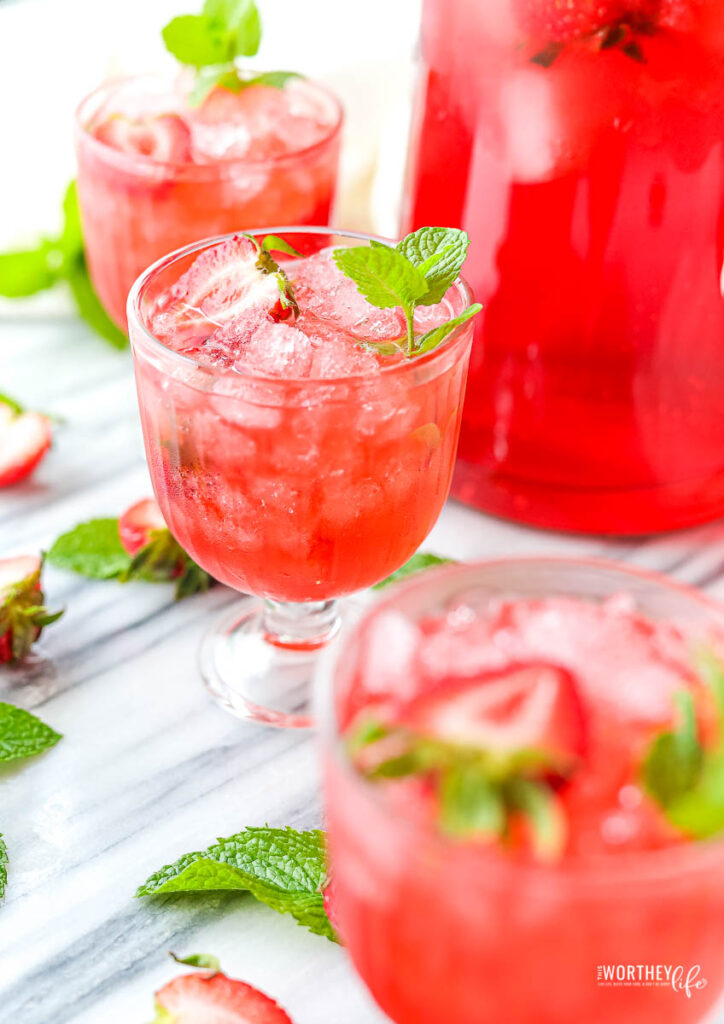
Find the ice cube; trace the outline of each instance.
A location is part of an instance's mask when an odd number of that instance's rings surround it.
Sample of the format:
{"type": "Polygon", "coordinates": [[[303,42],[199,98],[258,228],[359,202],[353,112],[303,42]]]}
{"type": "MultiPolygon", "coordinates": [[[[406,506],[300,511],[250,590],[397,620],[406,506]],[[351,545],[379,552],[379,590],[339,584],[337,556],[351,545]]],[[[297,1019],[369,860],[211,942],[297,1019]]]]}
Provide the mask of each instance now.
{"type": "Polygon", "coordinates": [[[263,85],[251,85],[235,93],[217,86],[198,108],[192,108],[187,117],[191,130],[195,159],[201,163],[233,158],[256,160],[271,159],[308,148],[318,142],[328,133],[336,117],[335,105],[324,93],[302,79],[292,79],[281,89],[263,85]]]}
{"type": "Polygon", "coordinates": [[[369,304],[359,292],[355,283],[341,272],[331,258],[331,251],[324,251],[297,263],[288,264],[287,272],[293,283],[297,300],[304,310],[323,320],[347,331],[359,339],[373,341],[386,341],[400,338],[404,333],[404,317],[399,309],[379,309],[369,304]]]}
{"type": "Polygon", "coordinates": [[[287,324],[265,320],[240,346],[234,367],[238,372],[291,378],[305,377],[309,375],[313,363],[314,351],[311,339],[300,330],[287,324]]]}
{"type": "Polygon", "coordinates": [[[362,639],[362,680],[365,691],[370,694],[384,694],[404,700],[414,696],[416,688],[415,657],[422,638],[418,626],[400,611],[389,609],[371,619],[362,639]]]}

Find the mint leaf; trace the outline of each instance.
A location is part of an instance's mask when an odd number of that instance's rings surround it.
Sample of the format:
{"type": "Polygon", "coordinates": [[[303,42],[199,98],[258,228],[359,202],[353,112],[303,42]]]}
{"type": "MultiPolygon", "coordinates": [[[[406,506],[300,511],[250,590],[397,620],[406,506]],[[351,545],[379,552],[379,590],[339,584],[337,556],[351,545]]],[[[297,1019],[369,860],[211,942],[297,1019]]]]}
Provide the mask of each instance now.
{"type": "Polygon", "coordinates": [[[454,559],[443,557],[427,552],[417,552],[395,572],[373,586],[375,590],[382,589],[407,577],[436,566],[444,564],[457,564],[454,559]]]}
{"type": "Polygon", "coordinates": [[[63,228],[58,244],[63,254],[64,260],[67,264],[84,259],[84,248],[76,181],[72,179],[67,187],[64,195],[62,207],[63,211],[63,228]]]}
{"type": "Polygon", "coordinates": [[[431,305],[440,302],[449,288],[458,277],[468,251],[470,240],[466,232],[457,229],[437,227],[423,227],[401,240],[396,247],[410,262],[421,270],[428,282],[428,290],[424,297],[419,300],[420,304],[431,305]]]}
{"type": "Polygon", "coordinates": [[[4,896],[7,883],[8,873],[7,875],[8,859],[7,848],[4,840],[2,834],[0,834],[0,899],[4,896]]]}
{"type": "Polygon", "coordinates": [[[424,275],[396,250],[378,244],[374,246],[363,246],[335,249],[332,254],[335,263],[343,273],[354,281],[362,295],[373,305],[379,308],[401,307],[410,308],[428,290],[424,275]]]}
{"type": "Polygon", "coordinates": [[[280,913],[288,913],[313,932],[334,940],[336,936],[325,913],[321,889],[326,877],[326,860],[323,833],[317,830],[299,831],[289,828],[249,828],[218,842],[202,852],[190,853],[150,876],[136,892],[137,896],[190,892],[248,891],[257,899],[280,913]]]}
{"type": "Polygon", "coordinates": [[[49,562],[59,568],[75,572],[92,579],[106,579],[116,577],[127,571],[131,563],[131,559],[121,544],[118,532],[118,520],[113,518],[99,518],[80,524],[57,539],[50,549],[47,556],[49,562]]]}
{"type": "Polygon", "coordinates": [[[232,60],[236,57],[257,55],[261,40],[261,22],[259,13],[255,0],[206,0],[202,11],[220,31],[224,32],[227,43],[228,59],[232,60]]]}
{"type": "Polygon", "coordinates": [[[473,765],[462,764],[454,767],[443,776],[440,788],[440,825],[444,832],[457,838],[478,837],[501,837],[506,826],[506,811],[500,788],[496,786],[480,771],[473,765]]]}
{"type": "Polygon", "coordinates": [[[270,72],[264,72],[244,80],[244,86],[253,85],[264,85],[279,89],[282,89],[290,79],[301,77],[299,73],[287,71],[274,71],[270,72]]]}
{"type": "Polygon", "coordinates": [[[0,702],[0,762],[5,762],[38,754],[55,745],[62,736],[31,713],[8,703],[0,702]]]}
{"type": "Polygon", "coordinates": [[[483,309],[478,302],[468,307],[462,313],[436,328],[431,329],[417,340],[415,350],[418,355],[430,351],[435,348],[458,327],[469,320],[483,309]]]}
{"type": "Polygon", "coordinates": [[[162,30],[162,38],[168,51],[183,64],[197,68],[223,64],[229,61],[229,49],[225,31],[215,26],[210,17],[202,15],[184,15],[173,18],[162,30]]]}
{"type": "Polygon", "coordinates": [[[210,971],[215,975],[221,971],[221,967],[219,959],[213,955],[205,954],[192,954],[183,958],[178,957],[173,953],[169,953],[174,961],[182,965],[196,967],[210,971]]]}
{"type": "Polygon", "coordinates": [[[36,249],[12,251],[0,254],[0,295],[10,298],[18,298],[33,295],[54,285],[59,278],[62,259],[55,244],[51,241],[44,239],[36,249]]]}
{"type": "Polygon", "coordinates": [[[664,809],[696,786],[701,776],[704,760],[704,753],[697,736],[693,699],[691,692],[686,691],[675,695],[681,718],[680,726],[674,731],[661,733],[652,741],[642,766],[642,780],[647,791],[664,809]]]}
{"type": "Polygon", "coordinates": [[[238,93],[243,87],[243,82],[233,66],[225,65],[202,68],[198,70],[194,84],[188,95],[188,102],[190,107],[197,107],[204,101],[206,97],[215,87],[220,86],[232,92],[238,93]]]}
{"type": "Polygon", "coordinates": [[[93,330],[111,344],[114,348],[122,349],[128,346],[128,338],[110,319],[104,309],[90,281],[86,264],[84,259],[67,268],[65,275],[70,287],[78,313],[89,325],[93,330]]]}

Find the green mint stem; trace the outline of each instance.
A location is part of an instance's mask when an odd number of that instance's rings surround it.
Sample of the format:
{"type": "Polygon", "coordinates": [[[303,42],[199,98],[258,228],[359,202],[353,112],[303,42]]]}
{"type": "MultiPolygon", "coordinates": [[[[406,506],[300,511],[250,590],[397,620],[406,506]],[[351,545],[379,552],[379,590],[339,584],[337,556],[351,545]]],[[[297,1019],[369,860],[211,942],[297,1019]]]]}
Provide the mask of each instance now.
{"type": "Polygon", "coordinates": [[[413,303],[408,306],[404,306],[403,308],[406,320],[407,332],[407,348],[408,356],[413,356],[415,347],[414,322],[414,311],[415,305],[413,303]]]}

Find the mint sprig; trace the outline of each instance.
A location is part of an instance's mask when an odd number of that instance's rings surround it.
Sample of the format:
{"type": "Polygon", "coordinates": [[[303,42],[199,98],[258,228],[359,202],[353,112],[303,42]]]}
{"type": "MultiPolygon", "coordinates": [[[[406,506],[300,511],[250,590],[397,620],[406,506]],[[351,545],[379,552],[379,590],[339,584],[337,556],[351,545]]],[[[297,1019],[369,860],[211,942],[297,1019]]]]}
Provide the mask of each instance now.
{"type": "Polygon", "coordinates": [[[251,75],[242,75],[237,66],[238,58],[255,56],[259,49],[262,31],[260,14],[255,0],[205,0],[201,13],[178,16],[172,19],[162,30],[163,41],[169,52],[183,64],[196,69],[196,81],[188,99],[191,105],[200,105],[210,91],[218,85],[235,93],[256,83],[280,88],[297,73],[280,71],[251,75]]]}
{"type": "Polygon", "coordinates": [[[336,936],[324,909],[322,890],[326,875],[324,834],[318,830],[300,831],[289,828],[271,828],[266,826],[248,828],[227,838],[221,839],[204,851],[187,854],[151,875],[135,894],[139,897],[172,894],[231,891],[247,892],[279,913],[289,913],[300,924],[317,934],[336,941],[336,936]]]}
{"type": "Polygon", "coordinates": [[[115,579],[120,581],[175,582],[175,598],[179,600],[198,592],[206,591],[213,583],[212,579],[182,548],[167,529],[152,531],[150,541],[132,558],[121,544],[117,518],[100,518],[79,524],[57,538],[47,554],[48,561],[58,568],[96,580],[115,579]]]}
{"type": "Polygon", "coordinates": [[[430,552],[419,551],[415,554],[397,570],[389,576],[374,585],[372,589],[378,590],[394,584],[410,576],[415,575],[427,569],[446,564],[456,564],[456,560],[440,556],[430,552]]]}
{"type": "Polygon", "coordinates": [[[437,305],[457,278],[466,256],[470,241],[465,231],[450,228],[424,227],[402,239],[394,249],[373,239],[369,245],[335,249],[331,255],[339,269],[356,284],[359,291],[370,304],[379,308],[402,308],[406,323],[406,346],[408,356],[420,355],[435,348],[457,327],[478,313],[483,307],[475,303],[449,322],[417,338],[414,327],[414,313],[417,305],[437,305]]]}
{"type": "Polygon", "coordinates": [[[652,740],[641,766],[641,783],[673,826],[694,839],[709,839],[724,831],[724,666],[708,651],[697,659],[701,676],[710,688],[718,716],[718,744],[713,747],[702,745],[698,732],[693,697],[688,690],[675,695],[679,718],[675,728],[661,733],[652,740]]]}
{"type": "Polygon", "coordinates": [[[26,297],[47,289],[64,281],[69,287],[79,314],[94,331],[116,348],[125,348],[128,339],[112,322],[105,312],[90,282],[84,251],[75,181],[71,181],[65,193],[63,201],[63,224],[60,234],[42,238],[35,248],[11,251],[0,254],[0,295],[10,298],[26,297]]]}
{"type": "Polygon", "coordinates": [[[388,726],[366,717],[346,740],[348,753],[360,773],[371,781],[415,777],[428,781],[434,790],[438,807],[438,824],[441,832],[455,839],[508,842],[514,816],[523,817],[529,826],[533,853],[542,861],[555,861],[562,855],[567,837],[564,819],[555,792],[554,781],[564,779],[571,768],[553,754],[542,750],[529,749],[501,752],[459,744],[416,733],[403,727],[388,726]]]}
{"type": "Polygon", "coordinates": [[[61,739],[61,735],[30,712],[8,703],[0,702],[0,762],[7,762],[36,755],[43,752],[53,746],[61,739]]]}

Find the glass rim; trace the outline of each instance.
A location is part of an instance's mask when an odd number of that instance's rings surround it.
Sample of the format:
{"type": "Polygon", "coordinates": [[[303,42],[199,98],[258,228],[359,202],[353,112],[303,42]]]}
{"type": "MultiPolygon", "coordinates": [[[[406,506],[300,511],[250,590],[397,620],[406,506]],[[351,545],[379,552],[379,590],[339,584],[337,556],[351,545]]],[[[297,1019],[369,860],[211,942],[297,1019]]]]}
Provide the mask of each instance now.
{"type": "MultiPolygon", "coordinates": [[[[373,240],[390,244],[391,240],[380,236],[326,226],[305,225],[252,228],[248,232],[236,231],[200,240],[179,248],[155,261],[136,279],[129,292],[127,303],[127,314],[130,337],[131,325],[142,334],[145,342],[172,365],[182,366],[189,370],[200,371],[213,380],[233,380],[285,387],[296,385],[324,387],[345,382],[355,382],[375,380],[384,375],[408,373],[412,368],[431,365],[456,346],[474,327],[470,320],[458,325],[440,345],[428,352],[401,362],[382,366],[374,375],[361,373],[321,378],[299,377],[283,377],[238,371],[232,368],[212,367],[171,348],[158,339],[145,324],[140,307],[145,289],[155,276],[185,257],[247,233],[254,236],[296,234],[330,235],[367,241],[373,240]]],[[[451,287],[457,287],[468,305],[473,302],[473,294],[465,279],[460,275],[451,287]]],[[[134,342],[131,337],[131,347],[135,354],[134,342]]]]}
{"type": "Polygon", "coordinates": [[[160,72],[142,74],[120,75],[108,79],[96,87],[79,102],[75,110],[74,119],[77,136],[81,137],[107,161],[131,170],[138,169],[139,165],[145,168],[166,168],[183,172],[192,178],[212,178],[218,176],[220,169],[243,167],[261,169],[300,160],[327,146],[340,134],[345,116],[344,108],[341,101],[331,89],[316,80],[300,74],[298,77],[324,95],[331,103],[336,114],[329,128],[321,138],[310,144],[273,157],[262,157],[234,156],[220,157],[208,163],[199,164],[189,160],[185,161],[159,160],[148,155],[127,153],[101,141],[92,134],[83,116],[86,106],[103,93],[111,94],[122,86],[146,80],[167,81],[167,76],[160,72]]]}
{"type": "MultiPolygon", "coordinates": [[[[321,745],[334,766],[334,771],[343,773],[377,809],[413,834],[422,835],[444,851],[453,853],[473,847],[446,836],[429,823],[422,823],[392,807],[377,787],[356,772],[346,754],[336,713],[334,681],[337,667],[349,643],[369,620],[386,609],[395,608],[400,597],[423,588],[432,581],[474,576],[488,568],[510,565],[538,568],[586,569],[637,580],[652,587],[681,597],[724,626],[724,605],[692,586],[677,581],[662,573],[629,565],[614,559],[574,556],[523,555],[492,558],[435,567],[389,588],[390,594],[376,601],[363,612],[320,657],[317,679],[316,711],[321,745]]],[[[705,840],[694,839],[659,849],[605,854],[595,858],[575,860],[559,864],[524,863],[505,858],[490,859],[484,866],[491,874],[509,872],[533,879],[555,879],[567,885],[601,887],[624,882],[660,880],[697,872],[721,864],[724,853],[723,835],[705,840]]]]}

